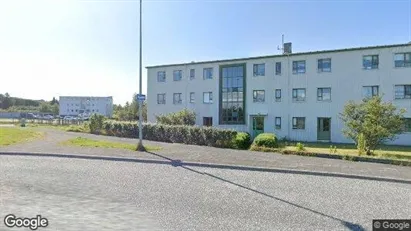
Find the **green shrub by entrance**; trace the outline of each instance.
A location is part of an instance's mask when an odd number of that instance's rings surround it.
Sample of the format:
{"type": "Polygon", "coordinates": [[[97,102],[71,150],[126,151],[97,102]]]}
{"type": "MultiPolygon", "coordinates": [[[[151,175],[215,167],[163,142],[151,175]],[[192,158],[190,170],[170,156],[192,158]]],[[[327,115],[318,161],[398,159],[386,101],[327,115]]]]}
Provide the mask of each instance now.
{"type": "Polygon", "coordinates": [[[254,140],[252,146],[262,147],[273,148],[278,148],[278,140],[275,134],[271,133],[260,133],[254,140]]]}
{"type": "Polygon", "coordinates": [[[233,147],[237,149],[241,149],[245,150],[249,148],[251,142],[251,138],[250,134],[249,134],[245,132],[238,132],[236,136],[233,141],[233,147]]]}

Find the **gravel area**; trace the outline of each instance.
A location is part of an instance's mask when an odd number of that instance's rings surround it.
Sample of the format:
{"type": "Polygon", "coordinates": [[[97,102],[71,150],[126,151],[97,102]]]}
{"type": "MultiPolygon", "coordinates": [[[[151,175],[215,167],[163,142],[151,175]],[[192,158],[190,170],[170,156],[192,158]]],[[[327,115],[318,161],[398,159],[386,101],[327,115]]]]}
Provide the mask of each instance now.
{"type": "Polygon", "coordinates": [[[278,154],[238,150],[214,148],[213,147],[166,143],[149,141],[143,141],[146,145],[162,147],[162,150],[149,153],[138,152],[124,149],[96,148],[68,146],[61,145],[60,142],[77,137],[83,137],[95,139],[137,144],[139,140],[133,139],[105,136],[101,136],[90,134],[66,132],[55,129],[43,128],[37,128],[45,133],[44,138],[30,142],[13,145],[4,147],[0,147],[0,152],[31,152],[65,154],[79,154],[103,156],[140,158],[160,160],[179,160],[185,162],[196,162],[229,165],[237,165],[267,168],[278,168],[296,170],[303,170],[321,172],[328,172],[369,176],[376,177],[397,178],[411,180],[411,168],[407,167],[373,163],[356,162],[341,160],[278,154]]]}

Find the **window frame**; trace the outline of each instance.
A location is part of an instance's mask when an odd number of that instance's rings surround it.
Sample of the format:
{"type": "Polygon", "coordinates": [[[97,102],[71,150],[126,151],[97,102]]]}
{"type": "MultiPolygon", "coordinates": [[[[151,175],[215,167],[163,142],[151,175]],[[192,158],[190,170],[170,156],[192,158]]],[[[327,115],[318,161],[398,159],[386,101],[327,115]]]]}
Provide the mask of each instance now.
{"type": "Polygon", "coordinates": [[[203,80],[206,80],[213,79],[213,67],[205,67],[207,68],[203,68],[203,80]],[[211,77],[206,76],[206,74],[209,70],[210,76],[211,77]]]}
{"type": "Polygon", "coordinates": [[[322,73],[326,72],[324,73],[332,72],[332,59],[330,58],[322,58],[317,60],[317,71],[318,73],[322,73]],[[330,65],[329,66],[329,70],[328,68],[324,68],[323,65],[325,60],[329,60],[330,65]],[[320,66],[321,63],[321,68],[320,66]]]}
{"type": "Polygon", "coordinates": [[[203,92],[203,103],[206,104],[212,104],[213,102],[213,92],[203,92]],[[207,93],[208,95],[208,102],[205,102],[206,97],[205,96],[207,93]]]}
{"type": "Polygon", "coordinates": [[[281,102],[282,94],[282,90],[280,89],[275,89],[275,101],[277,102],[281,102]],[[277,92],[279,92],[279,97],[277,96],[277,92]]]}
{"type": "Polygon", "coordinates": [[[164,71],[157,71],[157,82],[166,82],[166,72],[164,71]],[[160,73],[164,74],[163,75],[163,79],[164,77],[163,81],[160,79],[160,73]]]}
{"type": "Polygon", "coordinates": [[[411,66],[411,52],[405,52],[401,53],[395,53],[394,56],[394,67],[397,68],[410,68],[411,66]],[[397,63],[396,56],[398,55],[402,55],[403,57],[401,61],[402,63],[402,65],[397,65],[397,63]],[[407,54],[409,58],[409,60],[407,60],[407,59],[407,54]]]}
{"type": "Polygon", "coordinates": [[[190,69],[190,80],[196,79],[195,78],[195,69],[190,69]]]}
{"type": "Polygon", "coordinates": [[[256,63],[258,64],[253,64],[253,77],[265,76],[265,63],[256,63]],[[261,70],[258,68],[261,68],[262,66],[262,69],[261,70]],[[261,73],[259,72],[261,71],[261,73]]]}
{"type": "Polygon", "coordinates": [[[394,99],[398,100],[405,99],[411,99],[411,84],[400,84],[398,85],[394,85],[394,99]],[[397,98],[397,87],[401,87],[404,89],[400,92],[403,92],[403,97],[399,98],[398,96],[397,98]]]}
{"type": "Polygon", "coordinates": [[[306,122],[305,123],[306,117],[292,117],[292,129],[295,130],[305,130],[305,126],[306,122]],[[302,122],[301,121],[301,119],[303,123],[302,126],[299,126],[298,121],[302,122]]]}
{"type": "Polygon", "coordinates": [[[320,87],[322,88],[317,88],[317,101],[325,102],[330,101],[331,101],[332,97],[332,92],[331,87],[320,87]],[[322,99],[324,98],[323,93],[324,95],[324,91],[325,89],[329,89],[329,99],[322,99]],[[320,94],[321,92],[321,95],[320,94]],[[320,98],[321,97],[321,100],[320,98]]]}
{"type": "Polygon", "coordinates": [[[182,104],[182,93],[173,93],[173,104],[176,105],[182,104]],[[179,95],[179,99],[180,100],[176,101],[176,97],[174,96],[179,95]]]}
{"type": "Polygon", "coordinates": [[[403,127],[404,133],[411,133],[411,118],[405,117],[404,119],[403,117],[404,123],[403,127]]]}
{"type": "Polygon", "coordinates": [[[294,60],[292,63],[292,73],[297,75],[298,74],[305,74],[306,72],[307,65],[306,64],[306,60],[294,60]],[[304,63],[304,71],[302,72],[299,71],[298,64],[300,63],[304,63]]]}
{"type": "Polygon", "coordinates": [[[160,104],[166,104],[166,93],[159,93],[161,94],[157,94],[157,102],[158,106],[160,104]],[[161,101],[159,100],[159,96],[163,96],[163,101],[161,101]],[[164,103],[161,103],[162,102],[164,103]]]}
{"type": "Polygon", "coordinates": [[[306,94],[306,88],[293,88],[292,91],[292,98],[293,102],[305,102],[307,97],[306,94]],[[304,98],[302,100],[298,100],[298,94],[299,90],[304,90],[304,98]],[[296,94],[293,93],[296,92],[296,94]],[[295,97],[293,96],[296,95],[295,97]]]}
{"type": "Polygon", "coordinates": [[[275,65],[275,75],[281,75],[282,73],[282,62],[276,62],[275,65]]]}
{"type": "Polygon", "coordinates": [[[205,116],[207,117],[203,117],[203,126],[212,127],[213,125],[213,117],[209,116],[205,116]],[[207,120],[209,120],[207,121],[212,123],[206,123],[209,125],[206,125],[205,121],[207,120]]]}
{"type": "Polygon", "coordinates": [[[173,73],[173,81],[181,81],[182,80],[182,76],[183,76],[182,70],[174,70],[173,73]],[[180,79],[176,79],[176,77],[176,73],[179,73],[179,75],[178,74],[177,76],[179,76],[179,78],[180,79]]]}
{"type": "Polygon", "coordinates": [[[362,65],[364,70],[370,70],[379,69],[379,56],[378,54],[374,54],[372,55],[363,55],[362,58],[362,64],[364,65],[362,65]],[[367,57],[371,57],[371,66],[369,67],[364,64],[366,64],[365,62],[365,58],[367,57]],[[376,61],[377,59],[376,66],[374,63],[374,59],[376,56],[376,61]]]}
{"type": "Polygon", "coordinates": [[[275,129],[277,130],[281,130],[282,120],[281,122],[281,117],[275,117],[275,122],[274,120],[275,124],[275,129]],[[278,122],[280,123],[277,123],[278,122]]]}
{"type": "Polygon", "coordinates": [[[256,103],[264,103],[265,101],[265,90],[253,90],[253,102],[256,103]],[[263,95],[263,99],[260,101],[257,96],[258,96],[258,93],[262,93],[263,95]]]}
{"type": "Polygon", "coordinates": [[[190,92],[189,97],[190,97],[189,100],[190,103],[195,103],[195,92],[190,92]]]}
{"type": "Polygon", "coordinates": [[[375,96],[379,96],[379,85],[368,85],[366,86],[362,86],[362,97],[365,98],[371,98],[375,96]],[[364,93],[364,89],[366,88],[371,88],[371,96],[366,96],[364,93]],[[376,87],[377,91],[376,89],[377,93],[378,94],[374,95],[374,90],[376,87]]]}

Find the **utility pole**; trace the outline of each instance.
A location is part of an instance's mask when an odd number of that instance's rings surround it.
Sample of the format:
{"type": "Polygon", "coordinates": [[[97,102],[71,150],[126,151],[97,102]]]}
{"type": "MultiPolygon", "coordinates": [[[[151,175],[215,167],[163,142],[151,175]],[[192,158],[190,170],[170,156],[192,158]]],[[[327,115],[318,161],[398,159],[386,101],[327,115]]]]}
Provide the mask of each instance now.
{"type": "MultiPolygon", "coordinates": [[[[139,42],[140,47],[139,56],[139,94],[142,95],[142,0],[140,0],[140,38],[139,42]]],[[[146,151],[144,146],[143,145],[143,140],[142,142],[143,136],[142,131],[143,133],[142,124],[143,114],[142,112],[143,102],[140,100],[138,100],[139,110],[139,120],[138,124],[139,134],[139,142],[137,147],[137,151],[146,151]]]]}

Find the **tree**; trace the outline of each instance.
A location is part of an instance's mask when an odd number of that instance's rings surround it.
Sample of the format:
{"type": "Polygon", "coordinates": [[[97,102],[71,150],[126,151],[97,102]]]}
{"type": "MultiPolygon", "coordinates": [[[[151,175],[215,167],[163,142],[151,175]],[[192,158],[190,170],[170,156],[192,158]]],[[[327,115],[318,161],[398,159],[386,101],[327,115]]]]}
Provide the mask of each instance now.
{"type": "Polygon", "coordinates": [[[51,107],[48,103],[41,103],[39,111],[43,113],[48,113],[52,112],[51,107]]]}
{"type": "Polygon", "coordinates": [[[404,123],[403,116],[405,112],[405,109],[398,110],[391,102],[382,102],[382,96],[375,96],[375,97],[364,99],[361,103],[357,103],[350,101],[345,105],[342,113],[340,113],[340,117],[346,126],[342,131],[345,136],[353,140],[358,145],[359,136],[363,140],[360,146],[364,146],[366,154],[370,156],[378,146],[389,140],[395,140],[397,135],[402,134],[404,127],[404,123]]]}
{"type": "Polygon", "coordinates": [[[52,101],[50,103],[51,105],[58,104],[58,99],[57,101],[55,97],[53,97],[52,101]]]}

